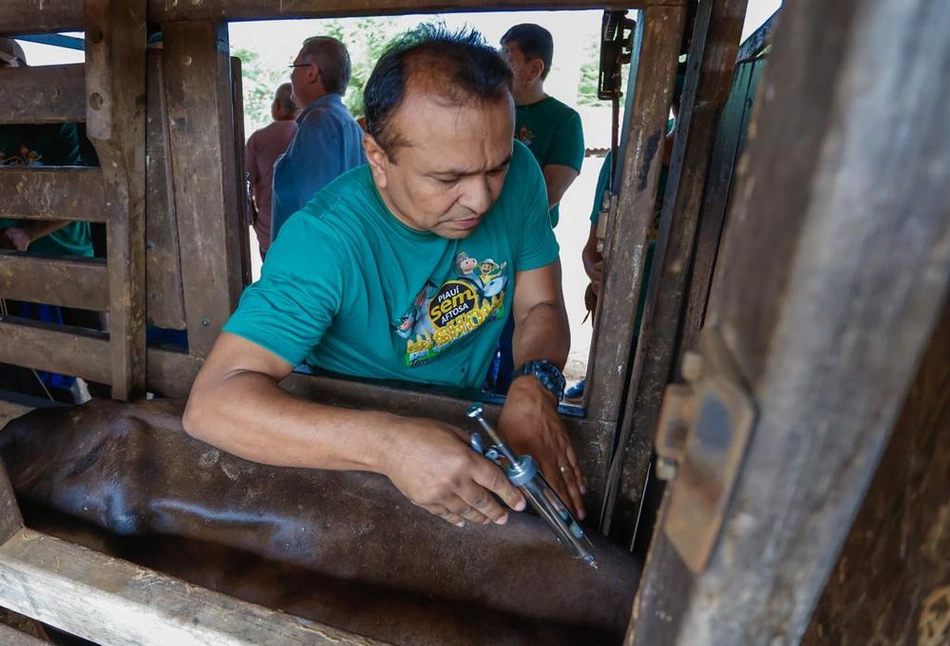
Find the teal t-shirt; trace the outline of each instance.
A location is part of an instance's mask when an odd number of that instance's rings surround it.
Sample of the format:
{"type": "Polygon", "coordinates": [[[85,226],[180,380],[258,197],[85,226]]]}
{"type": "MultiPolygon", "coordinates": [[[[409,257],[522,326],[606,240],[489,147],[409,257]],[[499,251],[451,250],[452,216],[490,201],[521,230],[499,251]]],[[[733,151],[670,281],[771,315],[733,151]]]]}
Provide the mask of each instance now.
{"type": "MultiPolygon", "coordinates": [[[[0,166],[73,166],[82,165],[79,150],[78,132],[75,124],[41,124],[37,125],[0,125],[0,166]]],[[[32,253],[54,256],[72,256],[93,257],[93,249],[90,225],[86,222],[72,222],[63,228],[33,242],[27,250],[32,253]]],[[[22,225],[31,221],[6,218],[0,218],[0,229],[22,225]]]]}
{"type": "MultiPolygon", "coordinates": [[[[515,137],[529,148],[542,169],[547,165],[561,165],[570,167],[580,173],[584,156],[584,140],[581,119],[577,112],[565,104],[552,97],[548,97],[530,105],[516,106],[515,137]]],[[[555,204],[550,213],[552,226],[556,226],[559,220],[559,207],[555,204]]]]}
{"type": "Polygon", "coordinates": [[[512,305],[515,273],[548,265],[558,258],[558,246],[548,219],[546,193],[542,173],[524,146],[515,141],[513,155],[500,196],[470,236],[456,241],[408,228],[390,213],[378,193],[368,165],[349,171],[317,193],[303,209],[289,218],[267,255],[260,280],[248,288],[224,330],[254,342],[296,366],[302,363],[339,374],[368,378],[406,381],[462,388],[480,388],[512,305]]]}

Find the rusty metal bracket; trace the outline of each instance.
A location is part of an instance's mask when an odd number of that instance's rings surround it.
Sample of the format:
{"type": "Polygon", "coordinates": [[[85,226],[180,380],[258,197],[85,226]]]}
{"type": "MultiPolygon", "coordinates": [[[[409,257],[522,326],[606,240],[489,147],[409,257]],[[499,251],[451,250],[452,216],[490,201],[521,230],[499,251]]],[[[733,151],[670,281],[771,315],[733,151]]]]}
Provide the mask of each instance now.
{"type": "Polygon", "coordinates": [[[725,343],[716,328],[706,327],[701,332],[698,353],[685,353],[681,372],[688,383],[669,385],[665,391],[656,434],[656,476],[672,483],[663,522],[663,530],[689,569],[695,573],[704,571],[718,539],[726,511],[751,435],[756,413],[753,399],[743,385],[725,343]]]}

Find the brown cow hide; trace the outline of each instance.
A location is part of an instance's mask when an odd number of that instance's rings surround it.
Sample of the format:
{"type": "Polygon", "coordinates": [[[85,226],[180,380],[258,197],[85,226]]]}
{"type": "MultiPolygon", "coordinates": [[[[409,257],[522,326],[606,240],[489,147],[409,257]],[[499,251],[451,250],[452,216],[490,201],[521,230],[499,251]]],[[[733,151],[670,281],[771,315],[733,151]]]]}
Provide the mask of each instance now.
{"type": "Polygon", "coordinates": [[[0,435],[0,451],[31,526],[222,592],[327,624],[397,644],[500,644],[619,643],[626,628],[640,568],[631,555],[599,538],[594,540],[599,571],[569,557],[539,518],[513,512],[507,525],[454,527],[409,503],[384,477],[373,474],[272,467],[242,460],[189,437],[181,427],[182,402],[161,399],[132,405],[97,399],[81,407],[39,410],[12,421],[0,435]],[[64,521],[61,513],[87,522],[64,521]]]}

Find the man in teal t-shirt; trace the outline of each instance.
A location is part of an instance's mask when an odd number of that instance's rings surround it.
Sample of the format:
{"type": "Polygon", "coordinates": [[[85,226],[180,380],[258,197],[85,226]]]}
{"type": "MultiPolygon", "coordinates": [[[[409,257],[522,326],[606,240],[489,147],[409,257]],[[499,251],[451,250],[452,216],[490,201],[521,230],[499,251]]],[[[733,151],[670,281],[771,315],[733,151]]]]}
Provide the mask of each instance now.
{"type": "Polygon", "coordinates": [[[526,23],[517,25],[508,30],[500,41],[514,75],[514,98],[516,106],[515,137],[529,148],[543,171],[548,194],[552,228],[559,222],[559,204],[565,192],[579,175],[584,157],[584,143],[581,119],[575,110],[545,93],[544,82],[551,68],[553,56],[553,39],[549,31],[535,24],[526,23]]]}
{"type": "MultiPolygon", "coordinates": [[[[0,165],[29,167],[48,166],[74,166],[81,165],[77,130],[75,124],[40,124],[36,125],[0,125],[0,165]]],[[[0,218],[0,246],[43,255],[93,257],[93,248],[89,222],[70,222],[0,218]]]]}
{"type": "Polygon", "coordinates": [[[570,339],[561,292],[557,245],[549,224],[543,178],[527,149],[513,141],[514,107],[511,95],[511,72],[501,57],[476,34],[448,34],[437,27],[425,26],[397,42],[378,62],[363,92],[368,129],[364,144],[369,164],[338,177],[288,220],[268,254],[261,280],[247,290],[195,381],[183,421],[188,433],[247,459],[288,466],[373,471],[383,474],[411,501],[453,524],[505,522],[508,514],[490,493],[517,510],[525,500],[497,467],[468,446],[460,429],[425,417],[404,417],[378,411],[346,409],[295,399],[276,385],[300,363],[345,375],[463,388],[479,387],[510,311],[517,322],[515,352],[522,365],[497,424],[515,451],[532,455],[550,482],[581,517],[584,486],[575,455],[557,413],[570,339]]]}

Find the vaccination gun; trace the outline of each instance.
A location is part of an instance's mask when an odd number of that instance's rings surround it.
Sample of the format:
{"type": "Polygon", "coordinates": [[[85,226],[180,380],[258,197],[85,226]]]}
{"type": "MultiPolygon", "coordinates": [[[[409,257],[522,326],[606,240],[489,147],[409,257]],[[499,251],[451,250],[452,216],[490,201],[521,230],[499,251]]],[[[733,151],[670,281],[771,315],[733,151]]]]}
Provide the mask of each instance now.
{"type": "Polygon", "coordinates": [[[483,416],[483,405],[474,403],[467,411],[468,417],[477,420],[492,443],[487,446],[479,433],[473,433],[471,437],[471,447],[502,468],[511,483],[518,488],[540,516],[545,520],[558,539],[568,550],[574,558],[579,558],[595,569],[597,565],[590,541],[577,521],[544,477],[533,458],[527,455],[519,456],[508,446],[497,432],[483,416]]]}

